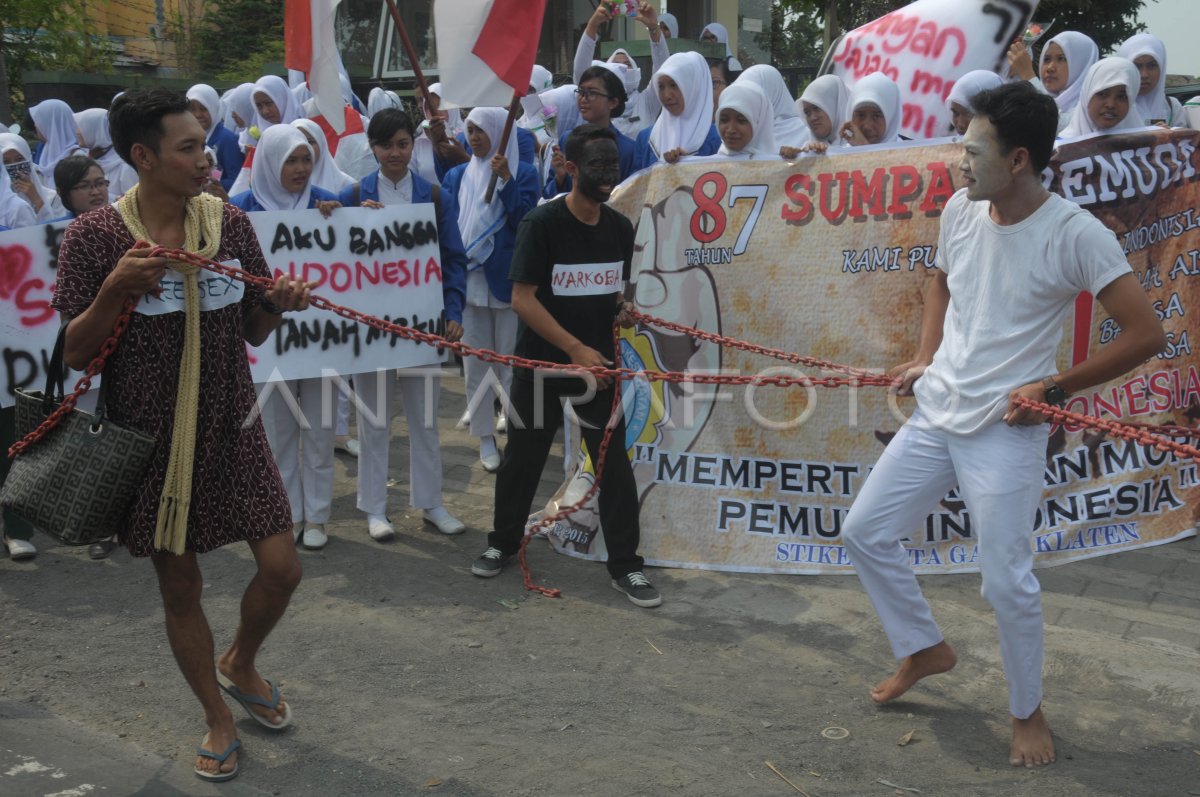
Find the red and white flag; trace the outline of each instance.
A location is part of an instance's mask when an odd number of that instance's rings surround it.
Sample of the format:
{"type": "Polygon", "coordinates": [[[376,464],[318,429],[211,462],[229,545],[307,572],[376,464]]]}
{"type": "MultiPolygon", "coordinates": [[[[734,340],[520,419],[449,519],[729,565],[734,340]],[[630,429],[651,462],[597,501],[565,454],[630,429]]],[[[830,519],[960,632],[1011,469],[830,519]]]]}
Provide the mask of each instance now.
{"type": "Polygon", "coordinates": [[[546,0],[434,0],[434,18],[442,101],[448,105],[468,107],[483,106],[508,107],[514,93],[523,96],[527,91],[541,33],[546,0]]]}
{"type": "Polygon", "coordinates": [[[305,72],[318,109],[339,136],[345,131],[343,104],[338,67],[339,58],[334,36],[334,16],[340,0],[285,0],[285,66],[305,72]]]}

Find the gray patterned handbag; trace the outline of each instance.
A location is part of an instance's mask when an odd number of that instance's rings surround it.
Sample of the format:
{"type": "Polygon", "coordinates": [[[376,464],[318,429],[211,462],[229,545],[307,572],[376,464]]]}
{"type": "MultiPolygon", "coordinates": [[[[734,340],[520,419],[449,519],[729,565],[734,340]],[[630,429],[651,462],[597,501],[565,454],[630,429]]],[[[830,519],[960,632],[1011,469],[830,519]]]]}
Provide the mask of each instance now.
{"type": "Polygon", "coordinates": [[[118,320],[113,332],[70,396],[63,397],[63,353],[66,325],[60,330],[51,360],[45,392],[20,390],[15,391],[17,443],[7,452],[14,460],[0,492],[0,504],[60,542],[69,545],[88,545],[114,536],[123,526],[136,491],[145,476],[155,445],[154,437],[119,426],[105,416],[105,386],[102,380],[95,416],[74,407],[76,400],[89,390],[91,379],[99,373],[130,319],[126,312],[118,320]]]}

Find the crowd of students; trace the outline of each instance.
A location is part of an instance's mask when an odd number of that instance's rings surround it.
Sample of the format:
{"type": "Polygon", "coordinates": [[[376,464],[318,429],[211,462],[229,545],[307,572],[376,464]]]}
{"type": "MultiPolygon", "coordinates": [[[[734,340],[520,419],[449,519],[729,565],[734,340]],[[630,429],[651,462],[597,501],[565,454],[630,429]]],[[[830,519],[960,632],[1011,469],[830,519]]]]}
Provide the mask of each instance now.
{"type": "MultiPolygon", "coordinates": [[[[573,62],[572,83],[556,86],[549,70],[535,65],[520,118],[504,152],[498,151],[506,112],[500,108],[443,109],[440,83],[416,97],[420,118],[414,121],[395,92],[376,86],[363,104],[342,76],[346,131],[339,135],[317,109],[302,73],[271,75],[219,92],[201,83],[187,91],[188,107],[204,129],[211,172],[205,190],[248,212],[315,208],[327,214],[340,206],[380,207],[398,203],[433,201],[438,204],[449,336],[504,354],[514,351],[518,329],[509,274],[518,223],[532,208],[572,189],[563,154],[567,137],[580,124],[594,124],[614,132],[622,181],[640,169],[702,157],[788,160],[847,147],[899,145],[903,91],[881,72],[866,76],[849,89],[837,75],[818,76],[793,98],[780,71],[765,63],[744,69],[729,49],[727,31],[715,22],[702,29],[699,39],[726,45],[725,59],[708,59],[696,52],[668,53],[667,40],[680,34],[675,18],[642,2],[633,20],[649,31],[651,68],[648,80],[627,50],[618,47],[605,61],[594,59],[601,26],[613,18],[614,10],[601,3],[583,30],[573,62]],[[487,183],[498,180],[493,201],[484,202],[487,183]]],[[[264,419],[289,494],[297,538],[309,549],[326,545],[335,447],[362,457],[358,503],[371,538],[385,541],[395,534],[386,506],[388,435],[395,392],[401,393],[413,436],[412,503],[440,532],[458,533],[466,527],[442,505],[438,432],[421,423],[426,396],[403,371],[381,389],[375,374],[354,374],[355,398],[385,423],[384,430],[359,428],[358,439],[347,438],[348,398],[342,393],[338,429],[298,428],[289,406],[314,409],[322,391],[318,380],[294,380],[265,391],[264,419]]],[[[1112,56],[1101,59],[1094,41],[1071,30],[1046,41],[1037,64],[1020,40],[1009,49],[1010,80],[1025,80],[1055,99],[1061,138],[1156,125],[1186,127],[1200,116],[1200,103],[1185,108],[1164,93],[1168,59],[1162,40],[1147,32],[1133,36],[1112,56]]],[[[32,105],[25,123],[39,143],[36,155],[20,134],[0,133],[0,230],[66,219],[115,201],[137,182],[136,171],[113,150],[106,108],[91,108],[75,113],[60,99],[32,105]]],[[[505,432],[507,417],[492,410],[511,390],[511,370],[468,359],[464,366],[470,407],[459,422],[478,442],[481,465],[491,473],[501,466],[496,434],[505,432]]],[[[959,79],[947,98],[948,136],[962,136],[974,113],[970,97],[1006,82],[994,72],[972,71],[959,79]]],[[[5,540],[13,552],[32,556],[32,544],[11,538],[5,540]]],[[[91,554],[101,559],[112,547],[95,545],[91,554]]]]}

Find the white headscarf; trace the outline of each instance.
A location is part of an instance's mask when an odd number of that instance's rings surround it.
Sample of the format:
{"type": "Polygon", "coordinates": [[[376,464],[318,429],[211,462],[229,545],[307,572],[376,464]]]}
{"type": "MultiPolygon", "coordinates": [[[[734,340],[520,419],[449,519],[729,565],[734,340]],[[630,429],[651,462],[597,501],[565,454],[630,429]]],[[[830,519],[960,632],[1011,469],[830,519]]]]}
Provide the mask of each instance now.
{"type": "Polygon", "coordinates": [[[1052,38],[1043,48],[1039,64],[1039,75],[1050,44],[1058,44],[1063,51],[1068,67],[1068,85],[1054,98],[1062,116],[1071,113],[1079,103],[1083,76],[1092,65],[1096,63],[1099,57],[1098,48],[1094,41],[1083,33],[1067,31],[1052,38]]]}
{"type": "Polygon", "coordinates": [[[1117,55],[1126,58],[1132,62],[1143,56],[1152,56],[1158,65],[1160,73],[1157,85],[1145,96],[1137,95],[1136,100],[1137,114],[1143,123],[1148,125],[1153,120],[1171,121],[1171,106],[1165,93],[1165,86],[1167,74],[1167,54],[1165,45],[1159,37],[1149,33],[1139,33],[1127,39],[1118,50],[1117,55]]]}
{"type": "Polygon", "coordinates": [[[553,109],[553,113],[547,112],[543,114],[545,118],[554,120],[554,130],[556,139],[571,132],[574,128],[583,123],[574,94],[576,85],[564,85],[541,93],[539,96],[545,109],[553,109]]]}
{"type": "Polygon", "coordinates": [[[291,123],[294,128],[306,130],[316,143],[316,149],[313,154],[314,162],[313,172],[310,178],[310,185],[315,185],[337,194],[347,187],[354,185],[356,181],[340,169],[329,152],[326,136],[317,123],[310,119],[298,119],[291,123]]]}
{"type": "Polygon", "coordinates": [[[312,149],[304,135],[290,124],[273,125],[262,132],[251,168],[251,183],[253,196],[265,210],[282,210],[307,209],[310,199],[313,182],[311,177],[301,192],[293,193],[282,187],[281,172],[287,158],[298,148],[302,147],[312,155],[312,149]]]}
{"type": "Polygon", "coordinates": [[[658,77],[663,76],[671,78],[681,89],[684,99],[684,112],[679,116],[673,115],[664,107],[651,130],[649,140],[660,161],[662,154],[676,148],[683,148],[687,154],[698,152],[709,134],[711,127],[713,101],[711,72],[704,57],[696,52],[680,52],[669,56],[652,79],[654,91],[658,92],[658,77]]]}
{"type": "Polygon", "coordinates": [[[553,87],[553,75],[549,70],[539,64],[534,64],[531,71],[530,81],[529,85],[533,87],[535,93],[539,94],[553,87]]]}
{"type": "Polygon", "coordinates": [[[899,132],[901,121],[901,101],[899,89],[895,82],[882,73],[876,72],[861,78],[850,91],[846,121],[851,119],[856,108],[864,104],[872,104],[879,108],[884,116],[886,124],[885,132],[878,144],[894,143],[900,141],[899,132]]]}
{"type": "Polygon", "coordinates": [[[243,83],[226,91],[222,98],[222,102],[226,113],[224,119],[227,129],[237,132],[246,129],[253,121],[255,111],[252,96],[254,89],[254,83],[243,83]],[[234,112],[244,121],[240,124],[233,117],[234,112]]]}
{"type": "Polygon", "coordinates": [[[77,128],[74,116],[69,106],[60,99],[48,99],[30,108],[30,114],[38,131],[45,140],[36,164],[42,176],[47,180],[52,180],[54,167],[63,158],[79,153],[80,148],[77,136],[77,128]]]}
{"type": "Polygon", "coordinates": [[[85,144],[90,150],[103,150],[102,154],[93,158],[102,169],[110,183],[110,197],[119,197],[133,183],[137,182],[136,171],[120,157],[113,146],[109,126],[107,109],[91,108],[75,114],[76,120],[85,144]]]}
{"type": "MultiPolygon", "coordinates": [[[[287,125],[304,115],[302,111],[301,104],[297,102],[292,92],[282,78],[274,75],[268,75],[260,78],[254,85],[251,97],[252,104],[254,104],[254,94],[262,93],[267,95],[275,104],[280,114],[280,124],[287,125]]],[[[264,131],[271,127],[273,123],[263,119],[255,109],[253,124],[258,127],[260,131],[264,131]]]]}
{"type": "Polygon", "coordinates": [[[623,67],[623,71],[616,73],[621,77],[623,86],[628,97],[632,98],[639,90],[641,82],[641,71],[632,55],[626,49],[618,48],[607,60],[608,65],[623,67]],[[624,54],[629,61],[629,66],[615,59],[619,54],[624,54]]]}
{"type": "Polygon", "coordinates": [[[23,226],[29,223],[28,219],[33,217],[32,209],[29,204],[16,194],[12,187],[7,169],[0,167],[0,225],[13,229],[23,226]]]}
{"type": "Polygon", "coordinates": [[[736,156],[740,154],[751,158],[767,156],[777,156],[779,151],[774,132],[774,110],[770,99],[757,83],[738,80],[724,90],[720,97],[717,114],[719,119],[721,109],[729,108],[739,113],[749,121],[753,130],[751,141],[739,152],[730,151],[723,142],[718,154],[736,156]]]}
{"type": "Polygon", "coordinates": [[[732,50],[729,44],[729,34],[727,29],[722,23],[712,22],[705,26],[702,30],[700,36],[701,40],[705,33],[712,33],[717,42],[724,45],[729,70],[735,72],[741,71],[742,67],[732,50]]]}
{"type": "Polygon", "coordinates": [[[1060,134],[1061,138],[1071,138],[1097,132],[1114,133],[1123,130],[1144,127],[1133,101],[1137,94],[1140,83],[1140,76],[1136,66],[1126,58],[1114,56],[1098,60],[1082,77],[1079,105],[1069,124],[1060,134]],[[1104,90],[1124,85],[1130,99],[1129,112],[1113,127],[1101,132],[1090,116],[1087,106],[1094,95],[1104,90]]]}
{"type": "Polygon", "coordinates": [[[947,98],[947,109],[951,103],[956,103],[974,114],[975,110],[971,100],[982,91],[996,89],[1003,84],[1003,80],[996,73],[986,70],[974,70],[965,74],[956,81],[947,98]]]}
{"type": "MultiPolygon", "coordinates": [[[[458,223],[467,257],[474,264],[483,264],[490,256],[494,248],[494,237],[504,222],[505,209],[498,190],[494,193],[490,204],[485,204],[484,200],[492,172],[490,162],[497,152],[507,117],[507,109],[492,107],[475,107],[468,116],[467,121],[481,129],[490,139],[490,149],[483,158],[473,155],[465,168],[457,198],[459,203],[458,223]]],[[[518,137],[514,129],[509,137],[505,153],[510,170],[514,176],[519,165],[518,137]]]]}
{"type": "Polygon", "coordinates": [[[679,36],[679,25],[676,17],[670,13],[663,12],[658,15],[659,22],[667,25],[671,39],[677,39],[679,36]]]}
{"type": "Polygon", "coordinates": [[[222,122],[224,115],[223,106],[215,89],[206,84],[195,84],[187,91],[186,98],[190,101],[196,101],[205,107],[211,117],[209,125],[205,130],[206,140],[210,137],[217,124],[222,122]]]}
{"type": "Polygon", "coordinates": [[[378,111],[388,108],[400,109],[402,107],[398,96],[396,93],[377,86],[371,89],[368,96],[367,109],[367,117],[373,117],[378,111]]]}
{"type": "MultiPolygon", "coordinates": [[[[453,138],[460,132],[464,130],[465,126],[461,109],[457,107],[451,108],[443,108],[438,109],[442,112],[447,113],[446,128],[446,132],[447,136],[453,138]]],[[[439,81],[438,83],[429,84],[428,89],[430,95],[437,95],[440,99],[442,96],[442,87],[439,81]]]]}
{"type": "Polygon", "coordinates": [[[763,64],[749,67],[737,77],[735,84],[749,82],[758,86],[771,103],[773,116],[774,140],[780,146],[790,146],[799,147],[811,140],[811,135],[802,116],[797,110],[796,104],[788,89],[781,73],[773,66],[763,64]]]}
{"type": "Polygon", "coordinates": [[[803,103],[806,102],[819,108],[829,117],[831,130],[829,137],[824,139],[817,139],[810,129],[809,134],[814,141],[819,140],[835,145],[843,143],[839,137],[839,127],[849,116],[849,91],[840,77],[832,74],[818,77],[810,83],[797,101],[796,106],[803,118],[803,103]]]}
{"type": "MultiPolygon", "coordinates": [[[[38,214],[38,221],[46,221],[65,215],[66,211],[53,187],[53,182],[48,183],[44,181],[39,173],[38,168],[34,165],[30,174],[30,179],[43,203],[43,209],[38,214]]],[[[0,161],[4,153],[11,151],[15,151],[19,153],[24,161],[32,162],[32,155],[28,144],[24,138],[16,134],[10,133],[0,133],[0,161]]],[[[22,197],[22,201],[27,201],[22,197]]]]}

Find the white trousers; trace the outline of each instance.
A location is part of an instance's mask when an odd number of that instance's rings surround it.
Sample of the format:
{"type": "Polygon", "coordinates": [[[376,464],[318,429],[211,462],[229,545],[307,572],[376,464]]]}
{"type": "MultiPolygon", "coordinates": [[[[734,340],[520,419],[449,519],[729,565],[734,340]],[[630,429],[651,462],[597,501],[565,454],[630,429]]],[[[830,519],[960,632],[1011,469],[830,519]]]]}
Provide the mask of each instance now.
{"type": "Polygon", "coordinates": [[[1043,623],[1039,584],[1033,573],[1033,525],[1042,490],[1048,426],[1009,426],[999,422],[972,436],[955,436],[930,426],[917,411],[886,448],[861,489],[843,523],[842,538],[859,577],[880,618],[896,658],[901,659],[944,640],[922,593],[900,540],[924,527],[925,518],[956,483],[970,515],[982,573],[981,593],[995,611],[1012,715],[1020,719],[1028,718],[1042,701],[1043,623]]]}
{"type": "Polygon", "coordinates": [[[442,466],[437,419],[437,409],[440,390],[439,368],[431,366],[399,370],[397,378],[391,369],[355,375],[354,380],[356,394],[359,402],[357,431],[360,447],[358,462],[358,509],[370,515],[386,515],[391,432],[395,395],[399,392],[403,401],[409,432],[410,464],[410,506],[424,510],[442,506],[442,466]]]}
{"type": "MultiPolygon", "coordinates": [[[[472,356],[464,360],[467,406],[470,417],[470,435],[480,437],[494,435],[494,403],[497,398],[496,385],[501,387],[506,405],[511,391],[511,368],[499,364],[483,362],[472,356]]],[[[464,342],[473,347],[484,348],[502,354],[512,354],[515,347],[519,318],[511,308],[490,308],[468,304],[463,311],[464,342]]]]}
{"type": "Polygon", "coordinates": [[[269,442],[288,496],[294,523],[324,524],[329,520],[332,497],[334,469],[334,423],[336,386],[323,387],[321,377],[259,385],[262,418],[269,442]],[[331,397],[328,405],[323,401],[325,392],[331,397]]]}

